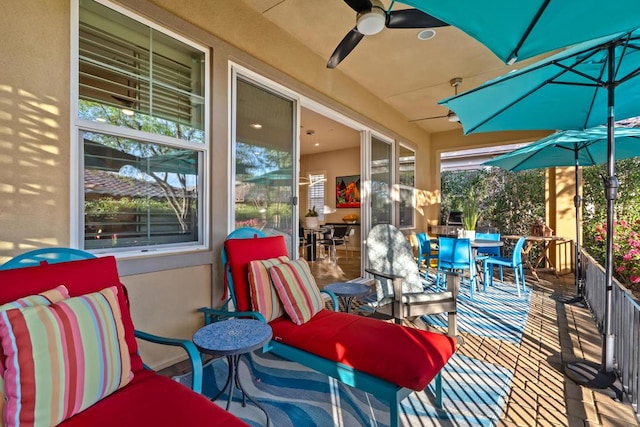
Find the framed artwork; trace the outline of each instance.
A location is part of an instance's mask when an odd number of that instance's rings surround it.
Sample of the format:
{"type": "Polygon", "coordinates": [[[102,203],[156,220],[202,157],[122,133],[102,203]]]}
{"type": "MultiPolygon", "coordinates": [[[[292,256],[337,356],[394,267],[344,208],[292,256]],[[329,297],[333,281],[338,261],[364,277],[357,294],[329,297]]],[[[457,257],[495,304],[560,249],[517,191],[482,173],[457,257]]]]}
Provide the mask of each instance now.
{"type": "Polygon", "coordinates": [[[352,175],[350,176],[346,176],[336,177],[336,208],[360,208],[360,175],[352,175]]]}

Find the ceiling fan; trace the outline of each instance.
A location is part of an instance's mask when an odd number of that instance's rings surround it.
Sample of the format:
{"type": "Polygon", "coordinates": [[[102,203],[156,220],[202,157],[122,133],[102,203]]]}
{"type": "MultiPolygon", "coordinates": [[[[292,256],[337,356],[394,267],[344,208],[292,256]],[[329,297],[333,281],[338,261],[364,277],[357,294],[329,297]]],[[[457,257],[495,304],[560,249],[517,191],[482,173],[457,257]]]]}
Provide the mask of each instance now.
{"type": "MultiPolygon", "coordinates": [[[[416,119],[410,120],[410,122],[414,122],[418,121],[435,119],[446,118],[451,122],[459,122],[459,119],[456,113],[451,110],[449,110],[446,115],[435,116],[416,119]]],[[[458,87],[462,82],[462,78],[457,77],[451,79],[449,83],[453,87],[455,92],[453,96],[457,96],[458,92],[458,87]]]]}
{"type": "Polygon", "coordinates": [[[344,37],[335,50],[327,63],[327,68],[335,68],[352,51],[365,35],[371,35],[379,33],[384,27],[393,28],[433,28],[438,27],[450,25],[417,9],[409,9],[393,11],[386,11],[380,0],[344,0],[347,5],[357,12],[356,19],[356,26],[344,37]]]}

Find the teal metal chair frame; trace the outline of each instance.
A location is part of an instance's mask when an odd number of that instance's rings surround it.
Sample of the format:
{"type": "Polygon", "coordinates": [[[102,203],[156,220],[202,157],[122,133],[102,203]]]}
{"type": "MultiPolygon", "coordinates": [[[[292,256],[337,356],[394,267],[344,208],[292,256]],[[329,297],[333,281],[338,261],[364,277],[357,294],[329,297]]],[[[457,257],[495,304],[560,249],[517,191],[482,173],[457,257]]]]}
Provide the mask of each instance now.
{"type": "MultiPolygon", "coordinates": [[[[399,427],[399,403],[414,391],[362,372],[344,364],[320,357],[316,355],[276,341],[272,340],[263,347],[263,352],[270,352],[278,356],[301,364],[323,374],[336,379],[344,384],[369,393],[389,405],[391,426],[399,427]]],[[[235,294],[232,290],[233,286],[230,270],[226,267],[228,258],[223,247],[222,258],[229,290],[229,296],[220,309],[202,307],[197,310],[203,313],[205,320],[205,325],[217,321],[235,317],[250,317],[265,322],[265,318],[258,312],[253,311],[235,312],[227,310],[236,306],[235,294]]],[[[240,238],[265,237],[264,233],[256,229],[244,228],[230,233],[227,238],[240,238]]],[[[436,390],[435,394],[437,407],[442,409],[442,376],[440,372],[434,378],[436,390]]],[[[335,294],[329,291],[321,290],[321,292],[329,295],[334,311],[338,311],[338,303],[335,294]]]]}
{"type": "Polygon", "coordinates": [[[459,271],[469,270],[470,299],[473,299],[477,284],[476,266],[471,246],[470,239],[464,238],[439,237],[438,242],[439,251],[438,254],[438,266],[436,284],[440,288],[440,277],[443,272],[450,271],[454,272],[459,271]]]}
{"type": "MultiPolygon", "coordinates": [[[[29,251],[21,254],[0,265],[0,270],[5,270],[37,266],[43,263],[49,263],[49,264],[87,259],[96,258],[94,254],[78,249],[62,247],[50,247],[29,251]]],[[[134,333],[135,337],[157,344],[180,347],[186,352],[191,364],[192,374],[192,380],[191,389],[196,392],[201,394],[202,390],[203,370],[202,357],[194,343],[188,340],[169,338],[156,335],[134,329],[134,333]]],[[[145,363],[144,368],[151,370],[145,363]]]]}
{"type": "MultiPolygon", "coordinates": [[[[488,275],[488,267],[485,261],[492,256],[501,257],[501,247],[496,246],[494,247],[478,247],[476,250],[476,255],[475,259],[477,263],[482,262],[483,280],[483,289],[486,293],[486,283],[489,278],[488,275]]],[[[476,232],[475,239],[478,240],[489,240],[500,241],[500,233],[492,233],[476,232]]],[[[501,264],[499,267],[500,281],[503,282],[503,269],[501,264]]]]}
{"type": "Polygon", "coordinates": [[[433,259],[438,260],[438,254],[432,252],[432,243],[427,233],[422,233],[417,233],[416,237],[418,245],[418,249],[417,264],[419,269],[423,260],[425,260],[427,274],[430,267],[431,269],[431,260],[433,259]]]}
{"type": "MultiPolygon", "coordinates": [[[[522,286],[523,292],[526,291],[524,271],[523,266],[522,251],[526,238],[521,236],[514,247],[511,257],[490,257],[485,260],[485,267],[488,271],[490,267],[489,277],[491,286],[493,282],[493,267],[494,265],[511,268],[514,270],[514,278],[518,296],[519,298],[521,296],[520,285],[520,281],[522,281],[522,286]]],[[[486,281],[485,279],[484,289],[486,292],[486,281]]],[[[501,282],[504,283],[504,282],[501,276],[501,282]]]]}

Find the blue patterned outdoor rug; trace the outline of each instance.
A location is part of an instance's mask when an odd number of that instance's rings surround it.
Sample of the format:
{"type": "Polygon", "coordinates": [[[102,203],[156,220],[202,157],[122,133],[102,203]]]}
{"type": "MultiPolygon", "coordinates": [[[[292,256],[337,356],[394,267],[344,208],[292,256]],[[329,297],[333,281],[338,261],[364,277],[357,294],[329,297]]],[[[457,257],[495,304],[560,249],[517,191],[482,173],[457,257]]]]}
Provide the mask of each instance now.
{"type": "MultiPolygon", "coordinates": [[[[370,395],[342,384],[337,381],[294,362],[284,360],[274,355],[255,352],[249,363],[243,358],[239,369],[242,384],[246,391],[264,407],[269,414],[272,426],[278,427],[377,426],[381,427],[390,425],[388,407],[370,395]]],[[[432,385],[428,387],[428,391],[413,393],[402,402],[400,418],[402,426],[494,426],[501,415],[511,385],[512,371],[483,361],[456,354],[443,370],[443,410],[438,410],[434,406],[432,385]]],[[[224,384],[228,373],[226,359],[218,359],[205,366],[203,393],[210,397],[215,395],[224,384]]],[[[235,389],[230,411],[252,426],[262,426],[265,422],[265,414],[248,401],[246,407],[241,406],[241,393],[235,389]]],[[[190,384],[190,374],[174,378],[186,385],[190,384]]],[[[225,408],[227,396],[225,392],[215,403],[225,408]]]]}
{"type": "MultiPolygon", "coordinates": [[[[517,344],[521,342],[523,332],[527,322],[530,305],[531,293],[530,288],[519,297],[514,284],[502,284],[494,280],[494,285],[487,288],[487,292],[478,291],[474,292],[474,299],[470,300],[469,293],[470,288],[468,282],[463,282],[460,287],[460,292],[458,296],[458,311],[457,315],[459,331],[488,338],[493,338],[517,344]]],[[[446,314],[423,316],[422,319],[427,323],[434,326],[446,328],[446,314]]]]}

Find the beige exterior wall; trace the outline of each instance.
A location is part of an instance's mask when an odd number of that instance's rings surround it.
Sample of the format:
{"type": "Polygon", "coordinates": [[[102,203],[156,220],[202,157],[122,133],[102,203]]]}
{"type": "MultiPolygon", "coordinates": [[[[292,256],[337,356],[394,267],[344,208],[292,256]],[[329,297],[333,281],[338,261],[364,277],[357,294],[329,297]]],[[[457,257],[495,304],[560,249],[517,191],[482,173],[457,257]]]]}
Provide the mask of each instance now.
{"type": "Polygon", "coordinates": [[[26,250],[48,245],[69,245],[69,92],[69,68],[70,18],[68,1],[29,2],[4,2],[0,19],[3,40],[0,57],[0,154],[0,262],[26,250]]]}
{"type": "Polygon", "coordinates": [[[569,242],[557,243],[553,243],[550,248],[549,256],[558,271],[564,273],[571,271],[574,264],[575,254],[574,244],[576,236],[576,230],[574,198],[575,194],[575,168],[571,167],[553,168],[547,171],[546,202],[547,208],[546,221],[547,225],[553,229],[556,235],[570,240],[569,242]]]}
{"type": "MultiPolygon", "coordinates": [[[[227,232],[228,193],[229,171],[229,131],[228,126],[229,60],[236,62],[388,136],[415,145],[418,166],[416,184],[423,196],[419,208],[418,229],[437,219],[439,171],[438,153],[446,148],[531,139],[509,134],[498,139],[481,136],[463,138],[460,131],[431,136],[378,99],[364,87],[349,79],[339,70],[326,70],[325,60],[262,18],[259,14],[236,1],[184,0],[122,0],[120,4],[175,32],[212,48],[211,174],[210,213],[211,250],[174,257],[153,257],[119,261],[124,283],[130,287],[133,317],[137,327],[157,334],[189,337],[202,322],[194,311],[199,306],[219,305],[223,286],[219,255],[223,239],[227,232]]],[[[0,263],[27,250],[47,246],[69,246],[73,224],[69,224],[71,188],[70,109],[70,68],[71,2],[67,0],[5,2],[0,20],[4,42],[0,48],[0,166],[0,263]]],[[[174,362],[177,355],[143,346],[141,355],[155,368],[174,362]]]]}
{"type": "MultiPolygon", "coordinates": [[[[128,289],[133,322],[137,329],[157,335],[168,336],[176,338],[191,339],[192,335],[203,323],[203,315],[196,312],[197,308],[209,305],[210,296],[211,270],[208,266],[199,266],[124,277],[123,282],[128,289]]],[[[139,341],[140,351],[146,364],[157,367],[163,367],[172,364],[185,358],[185,353],[181,349],[153,344],[143,341],[139,341]]]]}

